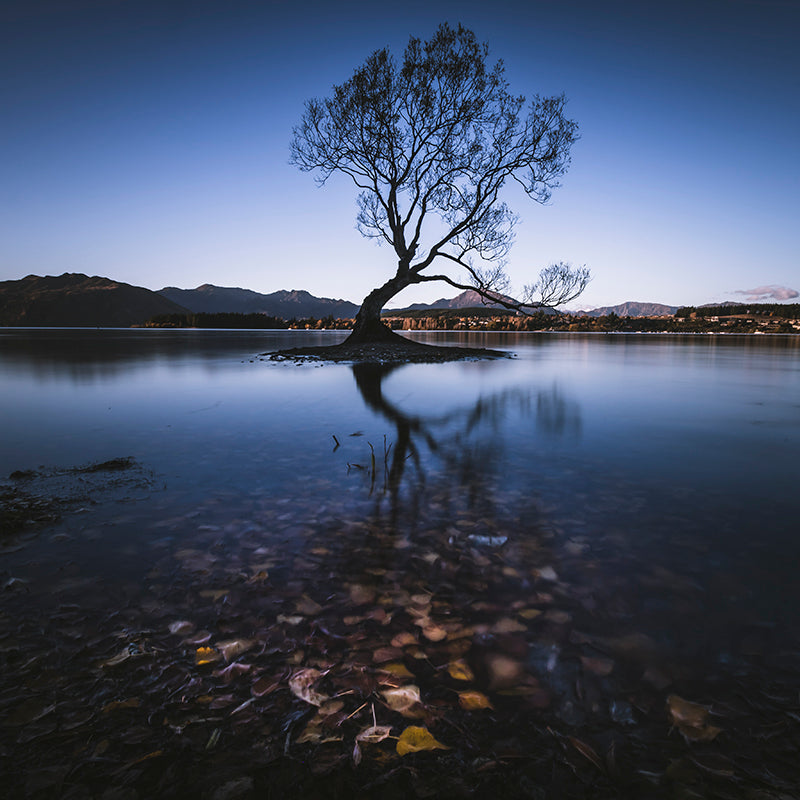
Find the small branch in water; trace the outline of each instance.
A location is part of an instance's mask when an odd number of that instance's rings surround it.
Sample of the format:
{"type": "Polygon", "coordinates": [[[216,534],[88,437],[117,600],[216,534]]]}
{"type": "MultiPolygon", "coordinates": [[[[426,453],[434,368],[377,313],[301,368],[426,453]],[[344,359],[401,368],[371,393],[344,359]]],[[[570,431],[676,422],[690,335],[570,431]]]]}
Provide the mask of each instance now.
{"type": "Polygon", "coordinates": [[[340,447],[340,443],[336,436],[332,434],[332,437],[335,443],[335,446],[333,452],[334,452],[340,447]]]}
{"type": "Polygon", "coordinates": [[[376,462],[374,448],[372,444],[369,441],[368,443],[371,453],[371,466],[370,470],[371,476],[370,491],[370,495],[372,495],[374,489],[376,474],[376,462]]]}
{"type": "Polygon", "coordinates": [[[365,702],[360,706],[347,717],[342,721],[346,721],[350,719],[354,716],[366,706],[367,706],[367,702],[365,702]]]}

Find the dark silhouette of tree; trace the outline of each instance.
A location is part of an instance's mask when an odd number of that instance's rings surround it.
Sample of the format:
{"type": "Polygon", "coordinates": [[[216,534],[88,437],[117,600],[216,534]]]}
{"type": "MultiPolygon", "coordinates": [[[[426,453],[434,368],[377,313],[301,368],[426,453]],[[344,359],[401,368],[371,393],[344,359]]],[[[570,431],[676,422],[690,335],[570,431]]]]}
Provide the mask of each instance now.
{"type": "Polygon", "coordinates": [[[565,97],[534,97],[526,107],[526,98],[509,93],[502,62],[489,66],[487,45],[479,43],[471,30],[442,24],[427,43],[411,37],[400,66],[386,49],[375,51],[347,82],[334,87],[330,98],[308,100],[302,122],[294,129],[290,161],[304,171],[316,172],[321,186],[336,172],[348,176],[359,189],[357,227],[364,236],[390,245],[398,259],[395,275],[364,298],[349,342],[373,341],[397,337],[379,320],[382,307],[401,290],[414,284],[440,280],[460,290],[474,289],[483,300],[525,313],[537,308],[558,306],[579,296],[589,280],[589,270],[558,263],[542,269],[537,280],[524,288],[521,299],[510,298],[505,265],[517,218],[499,196],[508,179],[515,181],[535,202],[546,203],[570,162],[570,149],[577,136],[577,124],[564,116],[565,97]],[[428,272],[436,264],[456,271],[428,272]]]}

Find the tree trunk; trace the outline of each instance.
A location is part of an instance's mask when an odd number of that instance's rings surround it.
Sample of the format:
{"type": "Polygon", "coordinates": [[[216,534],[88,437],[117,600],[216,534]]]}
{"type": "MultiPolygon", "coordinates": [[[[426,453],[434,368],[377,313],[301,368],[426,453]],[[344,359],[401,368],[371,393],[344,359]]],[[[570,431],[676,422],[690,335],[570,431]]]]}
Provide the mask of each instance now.
{"type": "Polygon", "coordinates": [[[357,344],[387,342],[406,342],[404,338],[393,332],[390,327],[381,321],[381,312],[385,304],[401,290],[412,283],[405,275],[398,274],[382,286],[370,292],[364,300],[356,317],[353,329],[345,344],[357,344]]]}

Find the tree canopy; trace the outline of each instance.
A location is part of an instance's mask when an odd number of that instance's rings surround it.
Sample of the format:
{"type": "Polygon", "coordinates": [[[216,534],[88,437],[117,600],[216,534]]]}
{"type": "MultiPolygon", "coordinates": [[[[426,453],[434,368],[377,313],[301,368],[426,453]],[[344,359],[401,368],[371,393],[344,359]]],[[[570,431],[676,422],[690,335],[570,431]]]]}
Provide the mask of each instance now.
{"type": "Polygon", "coordinates": [[[399,65],[387,49],[378,50],[327,98],[308,100],[301,123],[294,129],[290,161],[304,171],[314,172],[322,185],[336,172],[348,176],[359,190],[357,228],[365,236],[389,245],[398,259],[395,275],[365,298],[352,335],[370,338],[381,335],[379,314],[384,304],[406,286],[439,280],[461,290],[474,289],[483,299],[519,310],[557,306],[578,297],[588,283],[589,271],[562,263],[548,265],[517,299],[508,298],[509,282],[505,269],[517,217],[501,198],[501,190],[511,178],[536,202],[546,203],[569,165],[571,146],[577,138],[577,124],[564,116],[565,96],[524,98],[510,93],[502,61],[488,65],[488,45],[479,43],[471,30],[442,24],[427,43],[412,36],[399,65]],[[433,273],[435,263],[445,269],[433,273]]]}

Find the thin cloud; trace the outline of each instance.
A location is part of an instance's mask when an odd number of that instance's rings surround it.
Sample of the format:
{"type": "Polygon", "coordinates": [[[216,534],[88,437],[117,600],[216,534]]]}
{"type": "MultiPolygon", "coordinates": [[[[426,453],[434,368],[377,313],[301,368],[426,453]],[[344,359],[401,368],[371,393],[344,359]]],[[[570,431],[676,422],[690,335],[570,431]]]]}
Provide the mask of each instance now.
{"type": "Polygon", "coordinates": [[[800,294],[797,290],[786,287],[774,285],[768,285],[746,290],[736,290],[732,294],[746,295],[747,302],[759,302],[769,300],[773,300],[782,301],[797,298],[800,294]]]}

